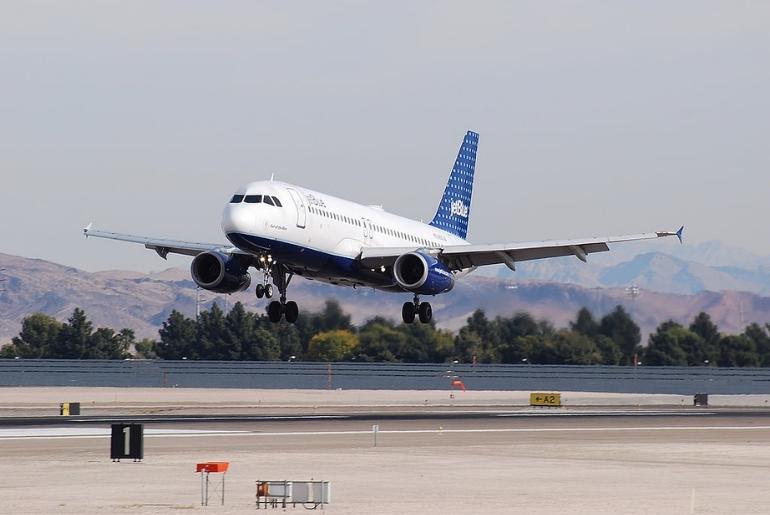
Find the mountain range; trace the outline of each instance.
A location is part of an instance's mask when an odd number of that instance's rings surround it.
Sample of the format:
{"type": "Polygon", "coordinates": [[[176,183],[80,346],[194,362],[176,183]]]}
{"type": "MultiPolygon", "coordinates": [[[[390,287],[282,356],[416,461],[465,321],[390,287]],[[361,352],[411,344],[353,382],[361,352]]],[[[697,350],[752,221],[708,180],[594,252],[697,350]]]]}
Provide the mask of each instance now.
{"type": "MultiPolygon", "coordinates": [[[[633,245],[618,246],[618,251],[592,256],[588,264],[566,258],[519,264],[516,273],[497,268],[475,273],[459,281],[451,293],[431,298],[437,325],[452,330],[458,329],[475,309],[481,308],[491,317],[525,311],[563,327],[573,318],[578,309],[585,306],[597,315],[602,315],[620,304],[626,307],[646,335],[668,318],[687,323],[700,311],[707,311],[724,332],[739,332],[750,322],[770,323],[770,259],[711,242],[692,247],[637,247],[646,251],[634,253],[633,245]]],[[[195,313],[197,290],[187,270],[175,268],[147,274],[125,271],[88,272],[42,260],[0,253],[0,341],[7,342],[19,332],[21,320],[28,314],[39,311],[65,320],[77,306],[83,308],[96,326],[134,329],[139,337],[157,337],[157,330],[174,308],[192,317],[195,313]]],[[[290,297],[298,302],[303,310],[319,310],[327,299],[336,299],[357,324],[378,314],[400,320],[400,305],[409,297],[361,289],[342,288],[298,279],[290,287],[290,297]]],[[[222,307],[240,300],[253,311],[264,310],[265,301],[256,299],[250,290],[229,296],[201,291],[203,309],[217,301],[222,307]]]]}

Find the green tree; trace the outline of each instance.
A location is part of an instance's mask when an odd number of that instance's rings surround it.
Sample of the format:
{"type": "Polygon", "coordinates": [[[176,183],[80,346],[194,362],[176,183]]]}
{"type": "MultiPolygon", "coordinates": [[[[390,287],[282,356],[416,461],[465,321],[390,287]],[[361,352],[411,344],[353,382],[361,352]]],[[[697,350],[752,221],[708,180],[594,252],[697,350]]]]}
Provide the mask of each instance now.
{"type": "Polygon", "coordinates": [[[528,358],[532,353],[532,344],[540,339],[548,329],[537,321],[528,313],[519,312],[511,318],[498,317],[495,321],[496,329],[494,333],[499,337],[496,354],[499,356],[500,362],[517,364],[528,358]]]}
{"type": "Polygon", "coordinates": [[[499,336],[496,330],[496,325],[488,320],[483,310],[478,309],[468,318],[465,326],[461,328],[455,340],[455,356],[460,360],[465,362],[494,363],[500,363],[500,343],[499,336]]]}
{"type": "Polygon", "coordinates": [[[447,361],[454,351],[454,339],[450,332],[436,330],[434,323],[427,324],[401,324],[395,329],[404,334],[405,342],[400,354],[402,362],[419,363],[434,363],[447,361]]]}
{"type": "Polygon", "coordinates": [[[199,359],[216,360],[226,360],[231,358],[234,354],[239,355],[241,349],[234,349],[230,346],[233,342],[228,340],[227,330],[224,313],[218,304],[214,303],[210,309],[201,312],[197,322],[197,341],[199,359]]]}
{"type": "Polygon", "coordinates": [[[83,359],[87,357],[93,331],[93,325],[87,318],[84,311],[79,308],[75,308],[72,315],[63,326],[51,348],[50,357],[62,359],[83,359]]]}
{"type": "Polygon", "coordinates": [[[599,323],[595,320],[591,311],[584,307],[577,312],[575,321],[571,322],[570,325],[571,330],[590,338],[595,338],[599,335],[600,331],[599,323]]]}
{"type": "Polygon", "coordinates": [[[641,351],[640,343],[641,339],[641,333],[639,328],[622,306],[618,305],[613,311],[602,318],[600,324],[600,333],[612,339],[618,346],[622,355],[622,364],[633,364],[633,356],[641,351]]]}
{"type": "Polygon", "coordinates": [[[754,341],[745,335],[728,335],[722,337],[719,342],[720,355],[718,361],[719,367],[754,367],[759,365],[759,358],[754,341]]]}
{"type": "Polygon", "coordinates": [[[134,343],[135,339],[134,332],[129,329],[124,329],[117,333],[113,330],[108,328],[97,328],[90,336],[87,347],[81,356],[82,359],[125,359],[130,357],[129,349],[134,343]]]}
{"type": "Polygon", "coordinates": [[[144,338],[135,344],[136,355],[138,358],[149,359],[154,359],[158,357],[156,353],[156,341],[148,338],[144,338]]]}
{"type": "Polygon", "coordinates": [[[648,346],[645,350],[643,360],[645,365],[660,366],[684,366],[688,364],[687,359],[687,354],[683,349],[681,343],[684,340],[695,340],[702,341],[698,335],[692,332],[673,321],[669,321],[663,323],[656,329],[656,333],[650,335],[648,346]]]}
{"type": "Polygon", "coordinates": [[[770,366],[770,323],[763,327],[756,323],[753,323],[746,327],[743,334],[753,342],[757,352],[760,366],[770,366]]]}
{"type": "Polygon", "coordinates": [[[602,356],[594,341],[586,336],[570,330],[564,329],[550,335],[542,335],[532,340],[530,357],[527,359],[534,364],[552,364],[585,365],[602,363],[602,356]]]}
{"type": "Polygon", "coordinates": [[[358,331],[358,347],[355,353],[355,359],[359,361],[374,362],[400,362],[402,352],[406,344],[407,339],[405,334],[397,329],[391,321],[380,317],[376,317],[366,322],[358,331]]]}
{"type": "Polygon", "coordinates": [[[183,358],[192,359],[201,359],[197,347],[197,326],[196,321],[186,317],[181,313],[174,309],[159,331],[160,340],[156,346],[156,352],[159,358],[163,359],[178,360],[183,358]]]}
{"type": "Polygon", "coordinates": [[[358,339],[354,334],[347,330],[342,330],[338,329],[319,333],[312,337],[309,344],[306,358],[312,361],[341,361],[351,357],[358,344],[358,339]]]}
{"type": "Polygon", "coordinates": [[[33,313],[23,319],[21,333],[12,339],[12,343],[2,348],[0,356],[4,358],[47,358],[51,357],[52,348],[58,340],[63,324],[52,317],[41,313],[33,313]]]}
{"type": "Polygon", "coordinates": [[[689,326],[689,330],[701,337],[702,345],[697,348],[688,348],[686,344],[682,347],[688,355],[688,363],[696,366],[704,364],[707,360],[711,366],[715,366],[719,357],[719,343],[721,336],[717,327],[712,321],[709,315],[704,312],[700,312],[689,326]]]}
{"type": "Polygon", "coordinates": [[[602,357],[601,363],[605,365],[620,365],[622,361],[623,357],[621,350],[614,340],[604,335],[597,335],[594,340],[599,351],[602,357]]]}

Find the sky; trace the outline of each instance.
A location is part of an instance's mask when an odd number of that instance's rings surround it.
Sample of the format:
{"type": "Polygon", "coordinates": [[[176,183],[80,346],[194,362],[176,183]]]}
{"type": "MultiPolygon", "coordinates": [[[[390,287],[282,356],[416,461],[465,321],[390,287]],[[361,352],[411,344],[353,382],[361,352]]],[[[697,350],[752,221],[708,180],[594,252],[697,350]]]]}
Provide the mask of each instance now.
{"type": "Polygon", "coordinates": [[[42,258],[88,270],[125,269],[147,271],[187,265],[190,258],[178,257],[165,262],[139,245],[83,238],[80,229],[91,221],[99,229],[197,241],[226,242],[219,226],[223,205],[239,184],[275,176],[279,179],[418,219],[432,218],[465,131],[481,133],[468,239],[480,243],[595,236],[675,229],[685,223],[688,242],[719,240],[761,254],[770,254],[766,225],[770,212],[770,2],[753,1],[545,2],[354,1],[62,1],[4,0],[0,12],[0,252],[42,258]]]}

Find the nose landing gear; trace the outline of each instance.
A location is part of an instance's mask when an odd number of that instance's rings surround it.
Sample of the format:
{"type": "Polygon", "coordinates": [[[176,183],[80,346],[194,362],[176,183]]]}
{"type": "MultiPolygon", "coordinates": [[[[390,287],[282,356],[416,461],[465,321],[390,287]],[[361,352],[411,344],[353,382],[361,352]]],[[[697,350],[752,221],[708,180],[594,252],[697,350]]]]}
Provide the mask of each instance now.
{"type": "Polygon", "coordinates": [[[260,299],[264,297],[268,298],[272,298],[274,293],[273,285],[269,284],[257,284],[255,291],[256,297],[260,299]]]}
{"type": "Polygon", "coordinates": [[[416,294],[413,301],[404,303],[402,310],[402,318],[404,323],[409,324],[413,323],[417,315],[421,323],[429,323],[432,318],[432,308],[429,302],[420,302],[419,298],[416,294]]]}

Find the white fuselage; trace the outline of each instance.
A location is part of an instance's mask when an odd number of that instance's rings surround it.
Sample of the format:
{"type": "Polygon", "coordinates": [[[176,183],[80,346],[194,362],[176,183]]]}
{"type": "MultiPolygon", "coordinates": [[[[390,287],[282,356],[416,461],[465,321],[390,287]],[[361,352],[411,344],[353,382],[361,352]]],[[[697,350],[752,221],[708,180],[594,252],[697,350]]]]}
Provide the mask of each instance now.
{"type": "Polygon", "coordinates": [[[357,284],[386,287],[393,279],[382,271],[359,270],[354,261],[365,247],[401,247],[415,249],[438,249],[446,246],[468,244],[463,239],[430,225],[389,213],[378,207],[366,206],[282,182],[274,181],[261,181],[248,184],[240,188],[225,208],[222,221],[222,229],[229,240],[240,249],[257,255],[266,254],[288,265],[302,275],[334,283],[357,284]],[[276,206],[272,198],[277,198],[282,207],[276,206]]]}

